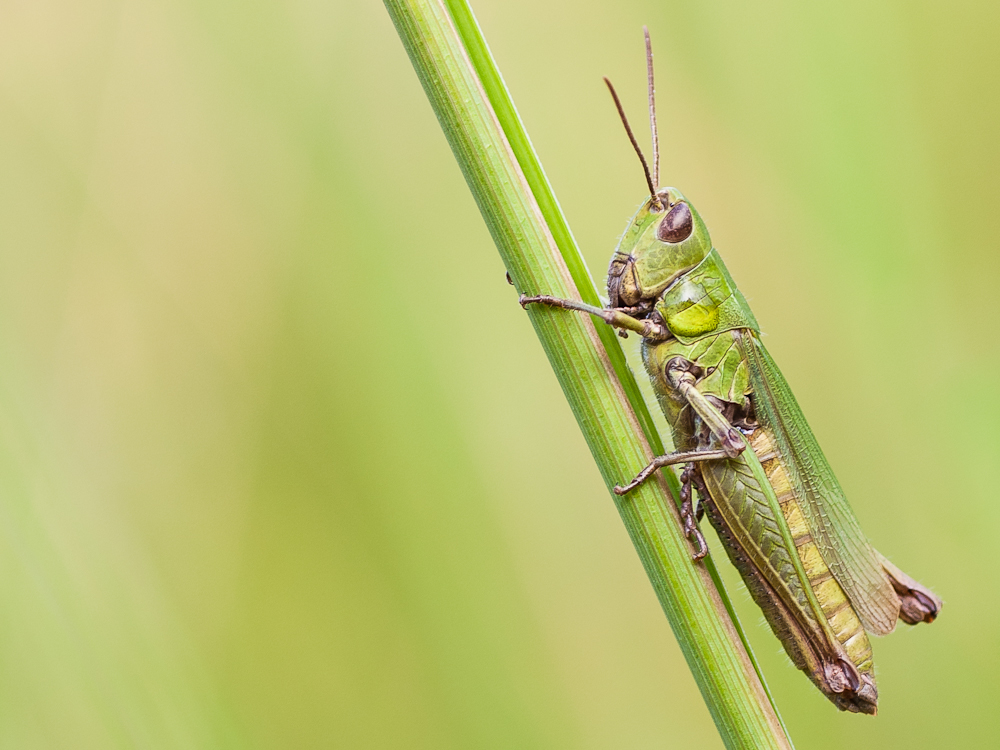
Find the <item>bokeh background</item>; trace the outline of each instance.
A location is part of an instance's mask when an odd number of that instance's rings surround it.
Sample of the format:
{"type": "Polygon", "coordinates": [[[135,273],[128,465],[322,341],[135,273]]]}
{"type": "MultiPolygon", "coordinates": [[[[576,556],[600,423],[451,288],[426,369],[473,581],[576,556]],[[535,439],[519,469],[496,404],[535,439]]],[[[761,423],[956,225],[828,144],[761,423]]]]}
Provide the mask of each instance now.
{"type": "MultiPolygon", "coordinates": [[[[0,748],[713,748],[721,745],[656,601],[382,5],[371,0],[7,0],[0,12],[0,748]]],[[[599,76],[611,75],[642,132],[644,87],[641,24],[650,24],[657,55],[665,182],[679,186],[700,209],[874,543],[947,601],[940,621],[876,640],[881,713],[876,719],[839,714],[789,662],[723,559],[730,589],[797,747],[995,747],[1000,741],[999,303],[1000,271],[1000,5],[988,2],[800,2],[484,0],[473,5],[598,284],[613,246],[645,187],[599,76]]]]}

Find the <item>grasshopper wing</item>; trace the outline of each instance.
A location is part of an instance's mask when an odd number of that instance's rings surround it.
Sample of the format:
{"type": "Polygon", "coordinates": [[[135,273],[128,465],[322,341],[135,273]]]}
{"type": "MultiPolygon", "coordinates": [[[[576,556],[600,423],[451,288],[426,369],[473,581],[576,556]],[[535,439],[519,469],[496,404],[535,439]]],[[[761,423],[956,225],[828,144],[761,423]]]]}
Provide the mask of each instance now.
{"type": "Polygon", "coordinates": [[[757,419],[763,427],[771,432],[820,553],[846,594],[866,629],[876,635],[887,634],[894,629],[900,607],[900,601],[884,572],[878,556],[866,538],[832,470],[781,372],[754,332],[745,329],[741,334],[757,419]]]}

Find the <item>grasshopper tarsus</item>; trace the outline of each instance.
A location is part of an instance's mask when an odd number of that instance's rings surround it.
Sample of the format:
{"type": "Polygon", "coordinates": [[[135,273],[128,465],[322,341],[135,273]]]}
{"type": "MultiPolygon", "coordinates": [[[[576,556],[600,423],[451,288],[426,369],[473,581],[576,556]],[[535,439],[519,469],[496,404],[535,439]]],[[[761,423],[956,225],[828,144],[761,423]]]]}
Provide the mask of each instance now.
{"type": "MultiPolygon", "coordinates": [[[[686,453],[680,452],[657,457],[640,472],[632,481],[625,485],[616,485],[613,489],[616,495],[623,496],[647,480],[655,471],[665,466],[688,461],[688,465],[682,473],[681,501],[680,514],[684,533],[690,540],[693,546],[692,559],[698,562],[708,554],[708,545],[697,523],[692,494],[692,488],[696,475],[693,460],[705,460],[701,454],[709,453],[714,458],[722,457],[722,451],[694,451],[686,453]]],[[[702,506],[698,507],[698,515],[703,514],[702,506]]]]}
{"type": "Polygon", "coordinates": [[[531,296],[523,294],[519,295],[519,303],[522,308],[526,308],[528,304],[540,304],[552,307],[567,309],[571,309],[572,301],[563,299],[549,295],[535,295],[531,296]]]}
{"type": "Polygon", "coordinates": [[[616,485],[614,489],[615,494],[622,496],[634,489],[647,480],[660,466],[658,459],[666,458],[666,456],[662,456],[656,458],[645,467],[632,481],[625,485],[616,485]]]}
{"type": "Polygon", "coordinates": [[[706,511],[706,504],[710,496],[701,475],[692,464],[691,469],[692,473],[691,478],[699,495],[699,503],[696,512],[696,521],[700,522],[704,518],[706,511]]]}
{"type": "Polygon", "coordinates": [[[680,492],[681,502],[680,513],[685,534],[689,539],[694,547],[692,559],[696,561],[700,560],[708,554],[708,547],[705,539],[697,524],[693,502],[693,489],[697,471],[693,462],[689,462],[681,474],[682,487],[680,492]]]}
{"type": "Polygon", "coordinates": [[[692,541],[696,549],[692,553],[692,560],[696,562],[701,560],[707,556],[709,549],[706,541],[701,531],[696,527],[693,533],[694,537],[692,541]]]}

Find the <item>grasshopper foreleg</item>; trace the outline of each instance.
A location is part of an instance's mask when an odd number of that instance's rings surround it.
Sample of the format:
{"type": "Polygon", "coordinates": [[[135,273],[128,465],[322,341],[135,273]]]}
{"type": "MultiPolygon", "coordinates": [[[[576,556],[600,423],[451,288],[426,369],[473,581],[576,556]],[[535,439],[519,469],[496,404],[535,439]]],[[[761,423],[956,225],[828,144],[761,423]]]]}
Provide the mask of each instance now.
{"type": "Polygon", "coordinates": [[[620,330],[629,330],[640,334],[644,339],[659,340],[667,339],[672,335],[663,324],[650,319],[639,319],[631,316],[625,310],[638,312],[639,308],[628,308],[622,309],[597,307],[580,301],[563,299],[547,295],[527,296],[522,294],[518,300],[522,307],[532,304],[540,304],[561,309],[577,311],[587,313],[599,318],[608,324],[620,330]]]}

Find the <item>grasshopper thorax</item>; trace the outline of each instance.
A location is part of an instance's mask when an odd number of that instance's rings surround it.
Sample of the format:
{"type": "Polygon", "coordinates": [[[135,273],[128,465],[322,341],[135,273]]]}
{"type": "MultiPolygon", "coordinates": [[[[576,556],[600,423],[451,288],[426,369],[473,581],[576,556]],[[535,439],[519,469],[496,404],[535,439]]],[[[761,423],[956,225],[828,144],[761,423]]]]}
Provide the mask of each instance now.
{"type": "Polygon", "coordinates": [[[677,278],[703,260],[713,248],[707,228],[695,209],[676,188],[667,188],[659,191],[642,205],[631,220],[617,247],[610,264],[608,278],[608,291],[611,307],[633,307],[654,301],[677,278]]]}

